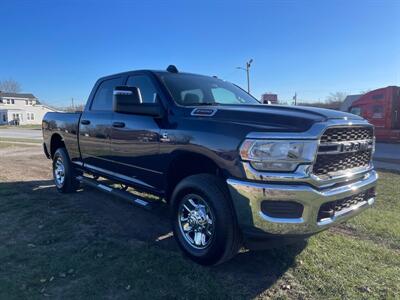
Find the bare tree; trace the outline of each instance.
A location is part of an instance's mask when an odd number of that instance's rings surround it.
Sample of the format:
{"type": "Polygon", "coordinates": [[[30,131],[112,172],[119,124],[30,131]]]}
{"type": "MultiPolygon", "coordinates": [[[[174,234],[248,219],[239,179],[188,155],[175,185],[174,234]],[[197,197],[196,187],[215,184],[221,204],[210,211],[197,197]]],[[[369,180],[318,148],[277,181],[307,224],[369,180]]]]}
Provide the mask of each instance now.
{"type": "Polygon", "coordinates": [[[346,93],[342,92],[336,92],[334,93],[330,93],[330,95],[326,98],[327,102],[343,102],[347,95],[346,93]]]}
{"type": "Polygon", "coordinates": [[[373,90],[371,89],[368,89],[360,91],[360,94],[364,95],[365,94],[373,90]]]}
{"type": "Polygon", "coordinates": [[[0,81],[0,91],[5,92],[13,93],[17,93],[21,91],[21,87],[20,83],[12,79],[8,79],[6,80],[0,81]]]}

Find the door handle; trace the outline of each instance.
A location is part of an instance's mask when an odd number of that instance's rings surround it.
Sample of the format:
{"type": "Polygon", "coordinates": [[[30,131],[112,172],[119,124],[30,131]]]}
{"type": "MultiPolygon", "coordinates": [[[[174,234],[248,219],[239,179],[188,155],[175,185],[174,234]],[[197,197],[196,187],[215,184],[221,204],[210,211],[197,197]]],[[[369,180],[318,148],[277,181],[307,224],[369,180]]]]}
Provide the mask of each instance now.
{"type": "Polygon", "coordinates": [[[121,128],[125,127],[125,123],[123,122],[113,122],[113,127],[120,128],[121,128]]]}
{"type": "Polygon", "coordinates": [[[81,124],[84,125],[89,125],[90,124],[90,120],[81,120],[81,124]]]}

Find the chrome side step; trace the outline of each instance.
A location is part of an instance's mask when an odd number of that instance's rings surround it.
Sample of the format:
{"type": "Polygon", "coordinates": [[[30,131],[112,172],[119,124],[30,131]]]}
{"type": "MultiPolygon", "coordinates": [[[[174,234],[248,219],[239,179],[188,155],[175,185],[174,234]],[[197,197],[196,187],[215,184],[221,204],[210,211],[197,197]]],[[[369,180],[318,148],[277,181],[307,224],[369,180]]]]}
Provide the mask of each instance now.
{"type": "Polygon", "coordinates": [[[116,196],[125,200],[139,207],[144,208],[148,210],[152,210],[159,207],[164,204],[160,201],[153,201],[141,198],[134,194],[124,190],[112,187],[104,183],[99,182],[95,179],[86,177],[82,175],[75,178],[82,183],[116,196]]]}

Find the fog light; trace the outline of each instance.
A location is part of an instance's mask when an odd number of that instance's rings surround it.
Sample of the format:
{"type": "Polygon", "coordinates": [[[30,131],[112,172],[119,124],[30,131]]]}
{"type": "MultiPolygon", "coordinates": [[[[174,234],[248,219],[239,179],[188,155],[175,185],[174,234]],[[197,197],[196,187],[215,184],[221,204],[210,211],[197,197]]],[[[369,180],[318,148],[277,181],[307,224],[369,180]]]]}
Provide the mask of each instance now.
{"type": "Polygon", "coordinates": [[[302,204],[296,202],[290,201],[272,201],[264,200],[261,204],[261,211],[266,215],[270,217],[277,218],[302,218],[304,208],[302,204]]]}

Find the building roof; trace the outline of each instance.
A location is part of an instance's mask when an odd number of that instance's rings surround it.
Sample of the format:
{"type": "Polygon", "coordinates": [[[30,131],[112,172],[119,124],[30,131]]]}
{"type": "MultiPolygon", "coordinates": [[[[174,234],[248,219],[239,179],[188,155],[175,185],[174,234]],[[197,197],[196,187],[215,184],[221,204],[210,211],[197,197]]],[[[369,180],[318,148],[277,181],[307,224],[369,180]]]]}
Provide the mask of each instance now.
{"type": "Polygon", "coordinates": [[[343,111],[348,112],[348,110],[354,101],[358,100],[363,94],[355,94],[353,95],[348,95],[344,100],[340,107],[340,110],[343,111]]]}
{"type": "Polygon", "coordinates": [[[29,93],[15,93],[1,92],[0,90],[0,97],[4,97],[21,98],[32,98],[36,99],[36,98],[33,94],[29,93]]]}

